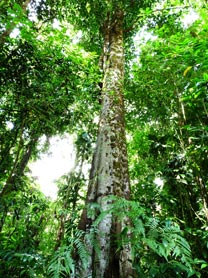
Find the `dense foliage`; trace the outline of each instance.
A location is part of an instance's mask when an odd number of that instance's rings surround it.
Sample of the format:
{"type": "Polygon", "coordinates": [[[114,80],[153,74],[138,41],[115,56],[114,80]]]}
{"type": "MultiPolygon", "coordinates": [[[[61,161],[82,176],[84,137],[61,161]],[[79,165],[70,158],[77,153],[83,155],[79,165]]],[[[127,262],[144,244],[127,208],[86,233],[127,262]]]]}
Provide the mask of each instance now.
{"type": "Polygon", "coordinates": [[[138,277],[200,277],[204,278],[208,276],[208,176],[207,172],[208,162],[208,36],[207,1],[201,1],[140,1],[15,1],[11,0],[0,3],[0,205],[0,277],[73,277],[77,253],[81,258],[84,267],[88,259],[85,243],[90,241],[97,248],[92,236],[98,232],[98,224],[106,214],[111,213],[118,218],[129,217],[131,225],[124,229],[117,240],[121,249],[123,242],[131,241],[135,267],[138,277]],[[126,66],[125,81],[126,127],[128,143],[129,166],[131,181],[131,202],[113,196],[113,205],[105,212],[95,203],[91,212],[100,211],[99,215],[89,232],[79,231],[77,228],[86,193],[88,178],[84,173],[84,168],[91,160],[97,129],[96,120],[99,114],[102,71],[98,67],[102,50],[102,34],[105,22],[101,20],[109,11],[113,11],[119,4],[125,9],[125,40],[126,66]],[[57,200],[52,201],[41,193],[35,180],[31,178],[29,162],[37,159],[48,147],[49,138],[65,133],[75,134],[76,165],[72,171],[61,177],[57,183],[59,190],[57,200]],[[44,135],[45,143],[40,144],[44,135]]]}

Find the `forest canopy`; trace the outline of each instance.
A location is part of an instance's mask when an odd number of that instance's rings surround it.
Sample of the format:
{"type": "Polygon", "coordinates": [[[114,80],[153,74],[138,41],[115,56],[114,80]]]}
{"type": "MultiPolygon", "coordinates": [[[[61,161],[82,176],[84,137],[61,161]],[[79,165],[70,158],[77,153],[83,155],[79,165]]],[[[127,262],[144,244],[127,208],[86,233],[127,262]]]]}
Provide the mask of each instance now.
{"type": "Polygon", "coordinates": [[[96,278],[165,277],[208,277],[208,107],[208,5],[206,0],[195,1],[177,0],[82,0],[78,1],[28,0],[3,0],[0,4],[0,277],[9,278],[36,278],[89,277],[96,278]],[[30,165],[49,149],[51,137],[65,135],[73,136],[76,155],[75,167],[57,180],[58,194],[56,201],[46,197],[41,191],[37,182],[31,175],[30,165]],[[87,165],[92,165],[88,174],[85,169],[87,165]]]}

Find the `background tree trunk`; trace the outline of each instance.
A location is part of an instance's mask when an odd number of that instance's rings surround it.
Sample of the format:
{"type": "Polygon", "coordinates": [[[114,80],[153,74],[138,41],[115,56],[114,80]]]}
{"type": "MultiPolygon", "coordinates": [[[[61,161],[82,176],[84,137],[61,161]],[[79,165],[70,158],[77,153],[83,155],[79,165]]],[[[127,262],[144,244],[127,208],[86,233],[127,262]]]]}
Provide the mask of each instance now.
{"type": "MultiPolygon", "coordinates": [[[[128,170],[128,165],[125,134],[123,91],[124,67],[123,32],[123,15],[122,11],[117,11],[112,17],[107,19],[104,25],[104,36],[103,71],[104,73],[102,91],[102,107],[100,117],[98,136],[96,148],[93,159],[90,176],[90,182],[86,202],[88,207],[92,203],[99,203],[101,211],[108,209],[110,201],[106,197],[111,195],[120,196],[128,199],[130,194],[130,190],[128,170]]],[[[124,227],[125,223],[119,223],[113,215],[109,214],[99,222],[96,240],[101,252],[95,252],[94,247],[89,245],[90,259],[87,271],[82,272],[80,277],[133,277],[130,246],[123,246],[122,251],[117,250],[116,240],[124,227]]],[[[88,230],[95,219],[92,217],[88,217],[87,206],[81,218],[79,227],[84,230],[88,230]]]]}
{"type": "MultiPolygon", "coordinates": [[[[20,189],[15,187],[15,184],[16,180],[22,177],[24,173],[26,167],[28,163],[34,149],[38,141],[39,137],[35,135],[36,136],[32,135],[35,137],[30,139],[29,143],[24,146],[24,143],[22,142],[19,143],[19,149],[17,152],[16,158],[15,159],[14,164],[4,186],[0,192],[0,199],[4,197],[8,194],[12,192],[16,188],[16,190],[19,190],[20,189]],[[22,151],[22,155],[21,153],[22,151]]],[[[23,141],[22,139],[19,141],[23,141]]]]}

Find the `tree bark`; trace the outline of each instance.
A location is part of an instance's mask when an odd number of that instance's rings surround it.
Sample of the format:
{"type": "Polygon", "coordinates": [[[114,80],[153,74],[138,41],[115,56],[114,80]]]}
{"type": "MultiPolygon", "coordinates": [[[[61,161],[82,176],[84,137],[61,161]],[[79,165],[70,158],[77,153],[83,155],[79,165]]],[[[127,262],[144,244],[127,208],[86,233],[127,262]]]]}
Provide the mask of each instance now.
{"type": "MultiPolygon", "coordinates": [[[[111,201],[105,197],[113,195],[122,197],[129,199],[130,193],[130,189],[128,169],[128,163],[126,145],[124,115],[123,87],[124,73],[124,58],[123,35],[123,12],[118,10],[111,17],[107,18],[104,27],[104,50],[102,63],[103,67],[102,105],[100,117],[97,142],[91,168],[89,188],[87,193],[86,208],[83,212],[78,228],[88,231],[96,217],[89,217],[87,209],[92,203],[97,203],[103,211],[109,208],[111,201]]],[[[98,245],[100,252],[96,252],[93,244],[88,243],[88,250],[90,257],[88,268],[79,272],[79,277],[109,277],[124,277],[122,278],[134,277],[132,265],[131,253],[131,249],[129,244],[122,246],[122,250],[118,251],[118,247],[116,242],[122,230],[126,225],[127,219],[119,222],[112,214],[108,214],[98,224],[98,232],[95,239],[98,245]]]]}

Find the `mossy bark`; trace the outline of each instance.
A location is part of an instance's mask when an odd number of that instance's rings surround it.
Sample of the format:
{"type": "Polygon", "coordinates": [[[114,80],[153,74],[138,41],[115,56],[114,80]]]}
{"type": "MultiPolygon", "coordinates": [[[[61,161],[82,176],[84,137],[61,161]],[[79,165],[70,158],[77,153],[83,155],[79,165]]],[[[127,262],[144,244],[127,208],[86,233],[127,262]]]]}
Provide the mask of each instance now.
{"type": "MultiPolygon", "coordinates": [[[[87,210],[87,206],[93,203],[98,203],[102,211],[108,209],[110,202],[106,197],[111,195],[123,197],[129,200],[130,191],[127,154],[126,145],[124,115],[123,85],[124,75],[124,57],[123,34],[123,12],[118,10],[113,15],[106,19],[104,26],[104,49],[102,59],[103,76],[102,97],[102,104],[96,148],[93,158],[86,203],[86,208],[83,212],[79,227],[84,230],[88,230],[95,219],[89,216],[87,210]]],[[[118,251],[117,241],[118,237],[125,225],[126,220],[122,221],[118,221],[112,214],[108,214],[98,224],[98,232],[95,239],[98,245],[100,252],[96,252],[91,244],[89,247],[90,258],[87,270],[82,270],[79,277],[122,277],[124,278],[133,277],[133,274],[130,245],[122,246],[122,250],[118,251]]]]}

